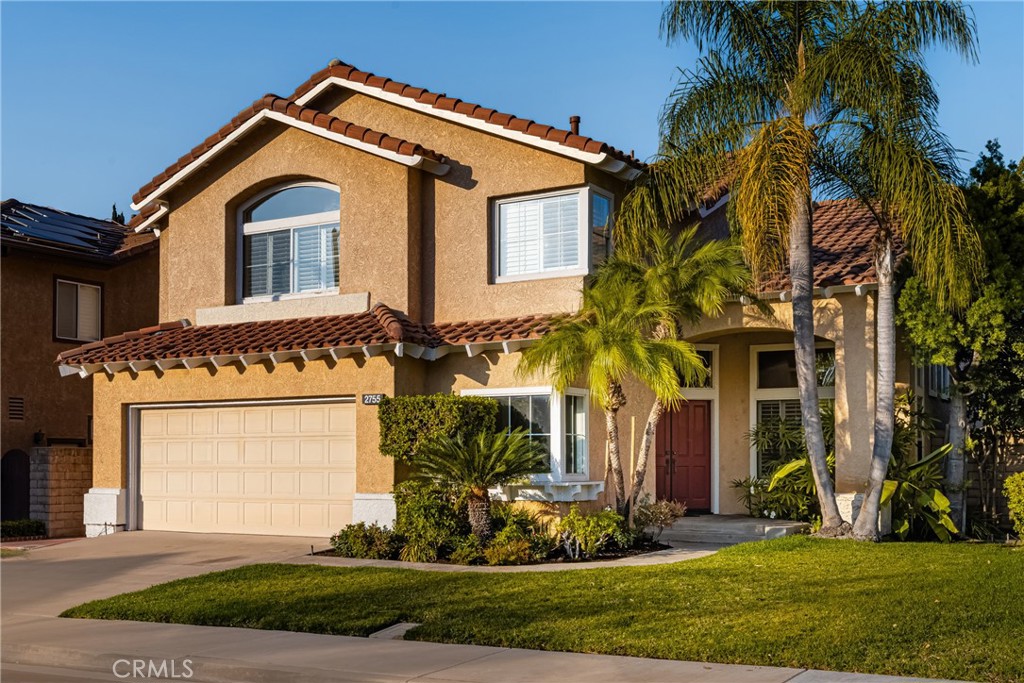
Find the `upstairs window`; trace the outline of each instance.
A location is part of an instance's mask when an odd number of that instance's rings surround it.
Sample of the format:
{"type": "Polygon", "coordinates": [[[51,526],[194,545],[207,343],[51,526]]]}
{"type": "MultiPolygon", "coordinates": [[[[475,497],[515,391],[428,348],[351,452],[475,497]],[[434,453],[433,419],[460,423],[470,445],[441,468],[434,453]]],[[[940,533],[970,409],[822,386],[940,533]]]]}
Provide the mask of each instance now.
{"type": "Polygon", "coordinates": [[[55,337],[60,340],[75,341],[95,341],[101,338],[102,291],[100,286],[61,279],[57,279],[55,286],[55,337]]]}
{"type": "Polygon", "coordinates": [[[496,281],[503,281],[584,274],[604,260],[609,253],[612,209],[611,196],[590,186],[576,190],[503,200],[496,202],[496,269],[496,281]]]}
{"type": "Polygon", "coordinates": [[[338,253],[340,196],[336,188],[321,183],[302,183],[275,190],[260,196],[242,212],[242,296],[244,301],[258,301],[338,291],[338,253]]]}

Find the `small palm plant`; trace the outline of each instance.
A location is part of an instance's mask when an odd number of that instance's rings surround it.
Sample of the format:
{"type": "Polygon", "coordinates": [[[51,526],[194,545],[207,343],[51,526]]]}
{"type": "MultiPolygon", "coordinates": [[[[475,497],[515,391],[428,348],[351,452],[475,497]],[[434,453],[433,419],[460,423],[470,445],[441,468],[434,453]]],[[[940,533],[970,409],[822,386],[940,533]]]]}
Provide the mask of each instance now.
{"type": "Polygon", "coordinates": [[[532,474],[547,472],[547,451],[540,443],[532,441],[525,430],[518,429],[510,432],[483,433],[468,439],[461,434],[454,436],[440,436],[427,443],[420,451],[414,462],[418,477],[456,488],[467,497],[469,520],[473,535],[485,542],[492,536],[490,489],[496,486],[518,482],[532,474]]]}

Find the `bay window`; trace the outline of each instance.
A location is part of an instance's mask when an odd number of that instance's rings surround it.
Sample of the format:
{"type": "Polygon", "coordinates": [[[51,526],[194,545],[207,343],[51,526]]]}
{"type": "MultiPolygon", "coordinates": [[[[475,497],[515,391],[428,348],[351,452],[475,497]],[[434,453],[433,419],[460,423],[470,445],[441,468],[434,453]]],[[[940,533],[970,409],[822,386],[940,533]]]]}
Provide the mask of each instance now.
{"type": "Polygon", "coordinates": [[[570,389],[563,394],[554,391],[549,387],[530,388],[482,389],[464,390],[462,395],[480,395],[496,400],[499,406],[497,424],[498,430],[507,431],[524,428],[532,441],[540,443],[548,454],[549,473],[534,476],[549,481],[578,480],[586,477],[588,472],[588,397],[584,390],[570,389]]]}
{"type": "Polygon", "coordinates": [[[495,222],[495,272],[497,282],[540,277],[553,277],[585,274],[602,262],[609,254],[611,238],[612,198],[608,194],[591,186],[572,190],[496,201],[495,222]]]}

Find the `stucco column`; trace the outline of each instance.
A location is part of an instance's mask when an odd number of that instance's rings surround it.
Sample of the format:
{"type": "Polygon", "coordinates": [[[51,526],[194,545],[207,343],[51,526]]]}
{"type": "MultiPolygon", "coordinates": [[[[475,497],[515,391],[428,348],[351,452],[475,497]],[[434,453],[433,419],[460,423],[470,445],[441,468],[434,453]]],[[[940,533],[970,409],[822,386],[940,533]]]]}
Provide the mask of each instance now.
{"type": "Polygon", "coordinates": [[[841,510],[848,508],[852,516],[855,494],[861,493],[866,489],[873,440],[874,382],[875,357],[874,342],[874,299],[870,296],[859,297],[851,293],[836,297],[842,309],[843,324],[838,326],[834,337],[836,358],[835,402],[836,422],[836,492],[841,498],[841,510]]]}

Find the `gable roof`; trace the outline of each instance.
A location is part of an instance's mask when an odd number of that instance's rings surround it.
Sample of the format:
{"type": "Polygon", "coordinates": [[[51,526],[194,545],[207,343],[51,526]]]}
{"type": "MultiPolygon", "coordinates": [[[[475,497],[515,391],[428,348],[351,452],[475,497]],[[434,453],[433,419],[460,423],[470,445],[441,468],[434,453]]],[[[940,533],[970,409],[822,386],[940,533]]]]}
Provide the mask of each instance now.
{"type": "Polygon", "coordinates": [[[133,195],[132,209],[139,210],[151,205],[153,201],[200,167],[262,121],[272,120],[414,167],[419,167],[442,176],[448,169],[444,156],[419,144],[366,128],[268,93],[243,110],[227,124],[177,160],[133,195]]]}
{"type": "Polygon", "coordinates": [[[98,262],[114,262],[156,246],[156,237],[149,234],[137,234],[129,227],[113,222],[20,201],[12,198],[3,201],[0,223],[0,240],[3,244],[98,262]]]}
{"type": "Polygon", "coordinates": [[[625,179],[631,179],[645,168],[645,164],[634,156],[617,149],[607,143],[566,130],[543,124],[466,101],[363,71],[339,60],[333,60],[330,65],[314,74],[293,93],[292,97],[298,104],[305,104],[332,85],[339,85],[367,95],[477,128],[584,161],[625,179]]]}
{"type": "Polygon", "coordinates": [[[221,365],[237,361],[245,365],[266,360],[276,363],[297,356],[310,360],[323,357],[336,359],[358,352],[370,357],[386,350],[399,355],[432,360],[444,356],[450,348],[463,346],[471,356],[480,351],[482,345],[501,346],[538,337],[547,331],[550,316],[533,316],[424,325],[407,319],[385,305],[378,303],[368,311],[353,314],[214,325],[193,326],[184,321],[165,323],[107,338],[61,353],[56,361],[62,365],[62,373],[87,375],[100,370],[114,372],[125,369],[138,370],[154,366],[163,369],[180,365],[191,368],[210,363],[221,365]]]}
{"type": "MultiPolygon", "coordinates": [[[[873,256],[873,242],[877,228],[877,222],[870,209],[858,199],[816,201],[813,216],[813,235],[814,285],[821,288],[876,284],[877,280],[873,256]]],[[[788,271],[767,277],[761,286],[764,291],[783,291],[791,288],[788,271]]],[[[903,243],[896,239],[896,261],[902,260],[904,253],[903,243]]]]}

